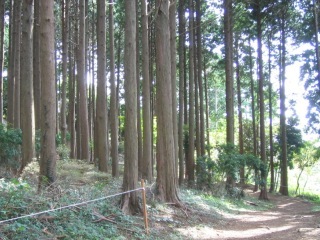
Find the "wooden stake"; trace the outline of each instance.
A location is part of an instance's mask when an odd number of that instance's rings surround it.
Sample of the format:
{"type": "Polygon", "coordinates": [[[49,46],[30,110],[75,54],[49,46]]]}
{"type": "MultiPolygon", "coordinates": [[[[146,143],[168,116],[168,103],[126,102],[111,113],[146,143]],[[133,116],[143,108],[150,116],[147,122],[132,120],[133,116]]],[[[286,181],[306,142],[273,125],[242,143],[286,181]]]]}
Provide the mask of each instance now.
{"type": "Polygon", "coordinates": [[[142,190],[143,207],[143,213],[145,228],[147,235],[149,234],[148,223],[147,211],[146,202],[146,197],[145,184],[143,179],[141,179],[141,185],[143,189],[142,190]]]}

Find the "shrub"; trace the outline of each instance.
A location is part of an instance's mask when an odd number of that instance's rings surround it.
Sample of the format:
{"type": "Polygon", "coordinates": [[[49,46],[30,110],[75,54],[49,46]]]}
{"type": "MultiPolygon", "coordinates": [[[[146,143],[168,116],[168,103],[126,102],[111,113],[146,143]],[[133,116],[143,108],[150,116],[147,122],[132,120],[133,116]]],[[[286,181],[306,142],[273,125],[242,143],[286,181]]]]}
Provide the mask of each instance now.
{"type": "Polygon", "coordinates": [[[17,169],[19,166],[19,159],[21,155],[22,135],[21,129],[18,129],[8,128],[2,124],[0,124],[0,165],[3,166],[17,169]]]}

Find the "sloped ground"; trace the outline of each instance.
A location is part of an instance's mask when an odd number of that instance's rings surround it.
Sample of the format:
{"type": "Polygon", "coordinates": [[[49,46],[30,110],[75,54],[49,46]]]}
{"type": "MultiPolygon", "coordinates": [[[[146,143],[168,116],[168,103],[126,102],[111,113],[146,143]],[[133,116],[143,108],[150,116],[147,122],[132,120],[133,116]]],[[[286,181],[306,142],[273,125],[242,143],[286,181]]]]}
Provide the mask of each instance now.
{"type": "MultiPolygon", "coordinates": [[[[314,205],[308,202],[298,198],[292,198],[274,194],[269,194],[270,201],[275,206],[268,210],[246,210],[240,209],[231,213],[222,212],[220,218],[221,219],[213,219],[208,216],[202,219],[202,224],[200,225],[181,228],[176,229],[187,239],[228,239],[232,240],[241,239],[267,239],[271,240],[282,239],[298,239],[313,240],[320,239],[320,211],[313,211],[314,205]]],[[[251,193],[251,195],[257,198],[259,195],[251,193]]]]}
{"type": "MultiPolygon", "coordinates": [[[[320,239],[320,211],[313,211],[314,205],[299,198],[292,198],[274,194],[269,194],[270,201],[258,201],[258,194],[247,189],[245,199],[237,200],[214,196],[203,192],[181,187],[179,197],[186,208],[178,208],[170,204],[162,204],[157,202],[152,185],[147,187],[147,199],[149,222],[149,236],[145,232],[142,215],[130,216],[124,216],[119,209],[119,197],[57,212],[51,214],[0,225],[0,240],[5,239],[162,239],[184,239],[228,239],[232,240],[241,239],[294,239],[308,240],[320,239]]],[[[0,186],[0,220],[57,207],[97,198],[121,192],[122,179],[112,179],[110,175],[97,172],[94,166],[80,161],[71,160],[58,163],[59,179],[55,193],[46,192],[41,195],[36,194],[34,190],[19,183],[15,183],[11,192],[0,186]]],[[[38,167],[36,163],[29,165],[22,178],[32,186],[37,186],[38,167]]],[[[223,196],[224,183],[217,189],[216,195],[223,196]]]]}

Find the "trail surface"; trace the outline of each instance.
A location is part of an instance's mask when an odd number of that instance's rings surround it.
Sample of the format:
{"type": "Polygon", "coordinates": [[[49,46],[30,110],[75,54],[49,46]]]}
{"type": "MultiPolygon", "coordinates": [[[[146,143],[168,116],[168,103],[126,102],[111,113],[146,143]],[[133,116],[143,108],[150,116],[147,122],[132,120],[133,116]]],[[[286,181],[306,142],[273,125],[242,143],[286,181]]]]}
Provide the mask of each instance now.
{"type": "Polygon", "coordinates": [[[312,211],[313,204],[298,198],[293,198],[277,195],[269,195],[270,201],[274,203],[274,207],[266,211],[241,211],[236,215],[232,214],[222,215],[223,224],[212,223],[212,227],[206,224],[206,228],[193,229],[187,230],[186,236],[190,239],[225,239],[234,240],[239,239],[286,240],[320,240],[320,212],[316,212],[312,211]]]}

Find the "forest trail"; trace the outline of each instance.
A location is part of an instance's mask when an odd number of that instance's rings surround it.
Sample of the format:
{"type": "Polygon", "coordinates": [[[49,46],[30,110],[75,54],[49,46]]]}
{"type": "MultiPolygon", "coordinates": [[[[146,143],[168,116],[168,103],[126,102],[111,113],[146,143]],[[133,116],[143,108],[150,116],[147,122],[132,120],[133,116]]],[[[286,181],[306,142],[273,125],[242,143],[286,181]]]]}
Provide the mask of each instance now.
{"type": "MultiPolygon", "coordinates": [[[[240,239],[283,240],[320,240],[320,212],[312,211],[313,204],[302,199],[296,198],[292,198],[274,194],[269,194],[269,200],[275,205],[271,209],[264,211],[239,211],[237,215],[233,214],[223,214],[222,219],[224,220],[219,224],[213,223],[213,226],[204,228],[196,229],[193,228],[184,233],[190,239],[222,239],[235,240],[240,239]]],[[[253,194],[258,198],[258,193],[253,194]]]]}

